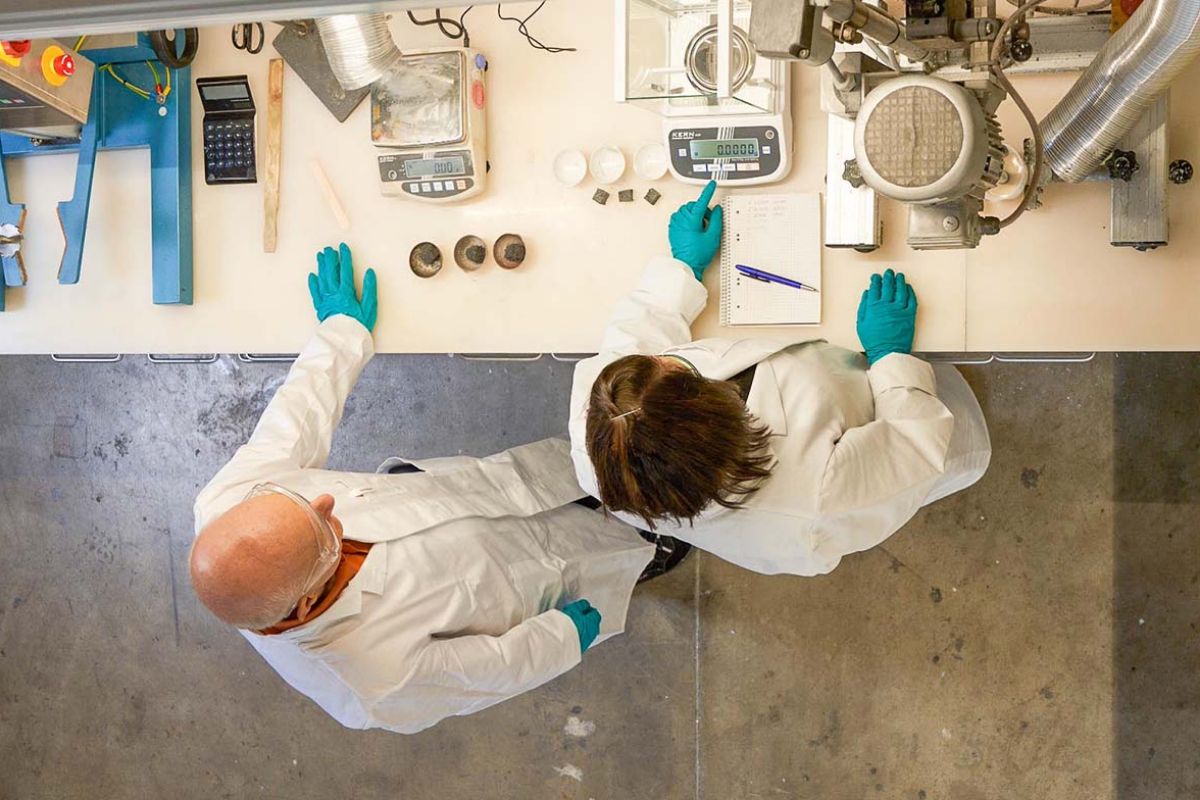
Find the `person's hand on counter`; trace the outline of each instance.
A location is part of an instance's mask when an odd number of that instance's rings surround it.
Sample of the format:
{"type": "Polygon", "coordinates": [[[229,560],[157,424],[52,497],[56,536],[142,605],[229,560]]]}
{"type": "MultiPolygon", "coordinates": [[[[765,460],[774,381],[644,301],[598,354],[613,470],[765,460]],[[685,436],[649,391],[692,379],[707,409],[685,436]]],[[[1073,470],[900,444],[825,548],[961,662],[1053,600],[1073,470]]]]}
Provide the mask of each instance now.
{"type": "Polygon", "coordinates": [[[668,236],[672,256],[688,265],[693,271],[697,280],[702,280],[705,270],[720,248],[723,223],[723,209],[719,206],[712,208],[708,207],[717,187],[716,181],[708,181],[697,200],[682,205],[670,218],[668,236]]]}
{"type": "Polygon", "coordinates": [[[342,314],[356,319],[372,333],[377,319],[377,278],[373,269],[367,269],[363,277],[361,298],[356,294],[353,264],[350,248],[343,242],[337,251],[328,246],[317,254],[317,274],[308,274],[308,285],[319,321],[323,321],[332,315],[342,314]]]}
{"type": "Polygon", "coordinates": [[[580,641],[581,652],[585,652],[599,635],[601,622],[601,614],[585,598],[569,604],[562,609],[563,613],[567,615],[576,626],[580,641]]]}
{"type": "Polygon", "coordinates": [[[886,355],[896,352],[907,354],[911,352],[915,331],[915,320],[918,304],[914,290],[907,283],[904,273],[896,274],[890,267],[883,275],[875,274],[871,276],[869,288],[863,292],[857,314],[857,332],[870,366],[886,355]]]}

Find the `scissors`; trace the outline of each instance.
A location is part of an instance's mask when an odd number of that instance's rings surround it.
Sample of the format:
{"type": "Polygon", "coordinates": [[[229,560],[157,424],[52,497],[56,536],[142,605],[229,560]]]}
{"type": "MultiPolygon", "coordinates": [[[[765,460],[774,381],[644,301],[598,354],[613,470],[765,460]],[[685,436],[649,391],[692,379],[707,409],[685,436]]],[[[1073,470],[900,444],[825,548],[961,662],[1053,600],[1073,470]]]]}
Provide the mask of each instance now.
{"type": "Polygon", "coordinates": [[[231,32],[231,39],[234,49],[243,50],[252,55],[260,53],[265,45],[265,31],[261,22],[238,24],[234,25],[231,32]],[[257,39],[254,38],[257,32],[257,39]]]}

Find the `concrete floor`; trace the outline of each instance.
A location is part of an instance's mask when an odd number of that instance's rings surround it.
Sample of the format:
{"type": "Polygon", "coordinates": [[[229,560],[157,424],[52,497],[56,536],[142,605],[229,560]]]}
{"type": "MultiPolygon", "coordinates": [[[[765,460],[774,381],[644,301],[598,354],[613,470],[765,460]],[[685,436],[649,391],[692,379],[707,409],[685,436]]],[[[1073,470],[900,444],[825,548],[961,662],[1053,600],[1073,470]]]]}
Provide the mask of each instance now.
{"type": "MultiPolygon", "coordinates": [[[[116,365],[60,365],[41,358],[0,359],[0,800],[160,798],[331,798],[627,800],[748,800],[900,798],[907,800],[1162,800],[1200,797],[1200,531],[1200,358],[1183,355],[1121,355],[1078,365],[992,365],[964,370],[980,396],[992,428],[995,454],[990,474],[972,490],[927,509],[883,547],[847,559],[832,575],[814,579],[758,576],[703,555],[635,594],[628,635],[591,651],[581,668],[531,694],[414,737],[346,731],[285,685],[237,635],[205,615],[185,579],[193,496],[246,436],[287,367],[225,360],[206,366],[153,366],[132,356],[116,365]],[[563,731],[571,716],[596,727],[584,738],[563,731]]],[[[435,357],[383,357],[367,370],[334,447],[334,466],[366,470],[390,454],[485,453],[562,431],[571,365],[549,362],[504,365],[435,357]]]]}

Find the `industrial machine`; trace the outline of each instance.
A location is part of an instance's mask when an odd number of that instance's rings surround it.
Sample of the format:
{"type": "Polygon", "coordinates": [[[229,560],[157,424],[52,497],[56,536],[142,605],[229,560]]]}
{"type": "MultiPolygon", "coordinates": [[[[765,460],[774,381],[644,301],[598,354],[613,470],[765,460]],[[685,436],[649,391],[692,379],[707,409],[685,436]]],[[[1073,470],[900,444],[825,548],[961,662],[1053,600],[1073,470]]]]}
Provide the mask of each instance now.
{"type": "Polygon", "coordinates": [[[788,59],[822,67],[822,108],[828,112],[826,246],[872,250],[881,244],[878,196],[907,204],[909,245],[917,249],[972,248],[1041,204],[1043,192],[1052,181],[1112,180],[1111,244],[1148,249],[1167,243],[1166,189],[1169,178],[1179,183],[1191,176],[1190,164],[1168,168],[1165,87],[1200,48],[1200,3],[1196,0],[1147,0],[1116,35],[1109,36],[1109,14],[1060,6],[1054,16],[1029,16],[1047,0],[1013,4],[1001,19],[994,0],[904,0],[902,19],[874,0],[753,0],[750,38],[759,56],[788,59]],[[1085,73],[1044,121],[1036,120],[1007,76],[1083,69],[1085,73]],[[1005,142],[995,115],[998,106],[1010,97],[1023,112],[1033,134],[1021,143],[1005,142]],[[1003,216],[984,213],[987,199],[1018,199],[1015,207],[1003,216]]]}
{"type": "Polygon", "coordinates": [[[616,101],[636,103],[663,116],[663,137],[673,177],[688,183],[704,183],[712,179],[723,185],[766,184],[785,178],[791,167],[790,69],[788,62],[756,52],[749,29],[752,18],[749,0],[615,0],[616,30],[616,101]]]}
{"type": "MultiPolygon", "coordinates": [[[[95,68],[90,61],[54,40],[20,40],[0,42],[0,129],[23,135],[46,136],[77,136],[82,124],[88,120],[95,68]]],[[[0,284],[0,310],[4,309],[5,287],[25,286],[27,278],[22,252],[25,205],[11,202],[4,176],[3,155],[0,151],[0,265],[4,271],[0,284]]]]}
{"type": "MultiPolygon", "coordinates": [[[[151,166],[153,301],[158,304],[190,304],[192,299],[192,243],[190,141],[190,70],[168,68],[160,62],[147,33],[80,38],[72,45],[56,39],[0,42],[0,193],[0,260],[4,269],[4,286],[24,286],[26,278],[21,252],[25,206],[10,201],[3,164],[6,157],[77,151],[79,158],[73,197],[57,206],[66,245],[57,278],[62,285],[79,283],[97,151],[149,147],[151,166]]],[[[3,289],[0,285],[0,311],[3,307],[3,289]]]]}

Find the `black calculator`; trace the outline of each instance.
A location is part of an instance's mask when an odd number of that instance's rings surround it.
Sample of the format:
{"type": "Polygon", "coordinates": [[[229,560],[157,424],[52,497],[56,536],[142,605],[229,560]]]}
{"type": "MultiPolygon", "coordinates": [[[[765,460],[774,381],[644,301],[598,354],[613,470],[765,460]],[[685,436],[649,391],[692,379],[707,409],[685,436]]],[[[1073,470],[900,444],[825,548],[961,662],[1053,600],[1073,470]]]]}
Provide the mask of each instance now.
{"type": "Polygon", "coordinates": [[[196,79],[195,83],[205,111],[203,133],[206,184],[257,183],[255,148],[255,108],[247,78],[245,75],[196,79]]]}

